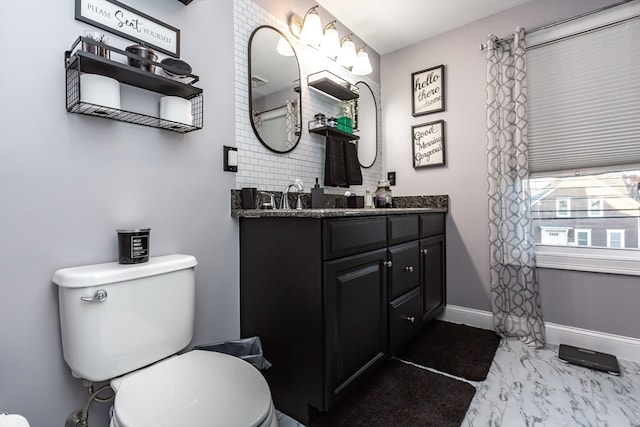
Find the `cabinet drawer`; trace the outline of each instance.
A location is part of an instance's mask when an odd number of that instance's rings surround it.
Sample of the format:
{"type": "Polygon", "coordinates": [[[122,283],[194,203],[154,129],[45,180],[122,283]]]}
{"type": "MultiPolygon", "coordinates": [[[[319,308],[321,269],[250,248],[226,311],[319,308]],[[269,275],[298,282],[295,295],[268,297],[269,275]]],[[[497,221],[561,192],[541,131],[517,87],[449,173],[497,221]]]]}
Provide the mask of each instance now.
{"type": "Polygon", "coordinates": [[[418,236],[419,228],[418,215],[390,215],[387,219],[387,231],[389,244],[394,244],[416,239],[418,236]]]}
{"type": "Polygon", "coordinates": [[[444,234],[445,230],[445,213],[431,213],[429,214],[424,214],[420,215],[420,237],[426,237],[435,235],[440,234],[444,234]]]}
{"type": "Polygon", "coordinates": [[[363,218],[333,219],[324,221],[323,232],[323,253],[324,259],[331,259],[350,255],[375,249],[386,247],[386,217],[382,216],[374,216],[363,218]]]}
{"type": "Polygon", "coordinates": [[[388,290],[390,300],[404,293],[420,284],[420,262],[419,241],[414,241],[398,245],[388,248],[388,259],[391,263],[390,271],[388,275],[389,291],[388,290]]]}
{"type": "Polygon", "coordinates": [[[398,350],[410,340],[421,328],[421,316],[422,310],[420,292],[420,288],[418,287],[390,303],[389,320],[389,343],[391,356],[396,354],[398,350]]]}

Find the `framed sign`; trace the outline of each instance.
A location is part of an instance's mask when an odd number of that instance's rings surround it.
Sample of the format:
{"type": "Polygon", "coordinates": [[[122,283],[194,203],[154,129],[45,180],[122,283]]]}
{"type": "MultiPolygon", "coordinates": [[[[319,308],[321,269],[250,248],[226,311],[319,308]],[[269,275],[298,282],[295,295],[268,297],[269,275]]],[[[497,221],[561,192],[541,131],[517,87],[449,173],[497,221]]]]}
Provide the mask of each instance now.
{"type": "Polygon", "coordinates": [[[413,167],[418,168],[442,165],[445,165],[445,136],[444,129],[445,125],[444,120],[440,120],[412,126],[412,143],[413,167]]]}
{"type": "Polygon", "coordinates": [[[176,58],[180,57],[180,30],[153,18],[115,0],[76,0],[75,11],[75,19],[120,36],[176,58]]]}
{"type": "Polygon", "coordinates": [[[411,77],[412,81],[412,116],[416,116],[438,112],[445,110],[444,64],[435,67],[412,73],[411,77]]]}

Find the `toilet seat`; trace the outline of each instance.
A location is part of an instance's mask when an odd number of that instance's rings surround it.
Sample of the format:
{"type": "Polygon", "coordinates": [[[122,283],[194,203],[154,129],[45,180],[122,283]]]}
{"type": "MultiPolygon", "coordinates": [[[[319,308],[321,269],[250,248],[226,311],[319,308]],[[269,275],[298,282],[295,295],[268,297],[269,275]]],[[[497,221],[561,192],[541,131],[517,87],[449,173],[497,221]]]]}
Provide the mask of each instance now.
{"type": "Polygon", "coordinates": [[[228,426],[277,426],[277,421],[268,385],[260,372],[254,367],[241,359],[221,353],[198,350],[193,351],[169,358],[143,369],[126,375],[110,382],[116,393],[115,398],[112,425],[122,427],[228,426]]]}

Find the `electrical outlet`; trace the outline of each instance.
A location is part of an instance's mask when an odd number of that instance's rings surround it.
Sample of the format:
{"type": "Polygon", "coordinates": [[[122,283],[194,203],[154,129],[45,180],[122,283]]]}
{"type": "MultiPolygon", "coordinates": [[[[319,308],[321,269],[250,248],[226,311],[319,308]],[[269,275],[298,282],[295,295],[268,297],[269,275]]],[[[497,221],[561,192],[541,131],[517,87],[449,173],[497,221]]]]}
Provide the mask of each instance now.
{"type": "Polygon", "coordinates": [[[387,180],[388,180],[391,186],[397,185],[396,184],[396,173],[395,171],[393,172],[388,172],[387,176],[387,180]]]}

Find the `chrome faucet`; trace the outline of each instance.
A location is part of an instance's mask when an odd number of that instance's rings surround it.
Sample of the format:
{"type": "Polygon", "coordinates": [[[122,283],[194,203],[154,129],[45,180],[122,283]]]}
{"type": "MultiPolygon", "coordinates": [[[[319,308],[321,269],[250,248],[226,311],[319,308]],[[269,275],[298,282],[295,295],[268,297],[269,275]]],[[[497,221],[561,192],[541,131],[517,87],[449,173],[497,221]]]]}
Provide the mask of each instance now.
{"type": "Polygon", "coordinates": [[[284,191],[282,197],[280,209],[290,209],[288,198],[288,193],[291,188],[297,188],[297,196],[296,209],[302,209],[301,197],[301,193],[304,191],[303,182],[302,180],[298,178],[292,183],[287,186],[284,191]]]}

